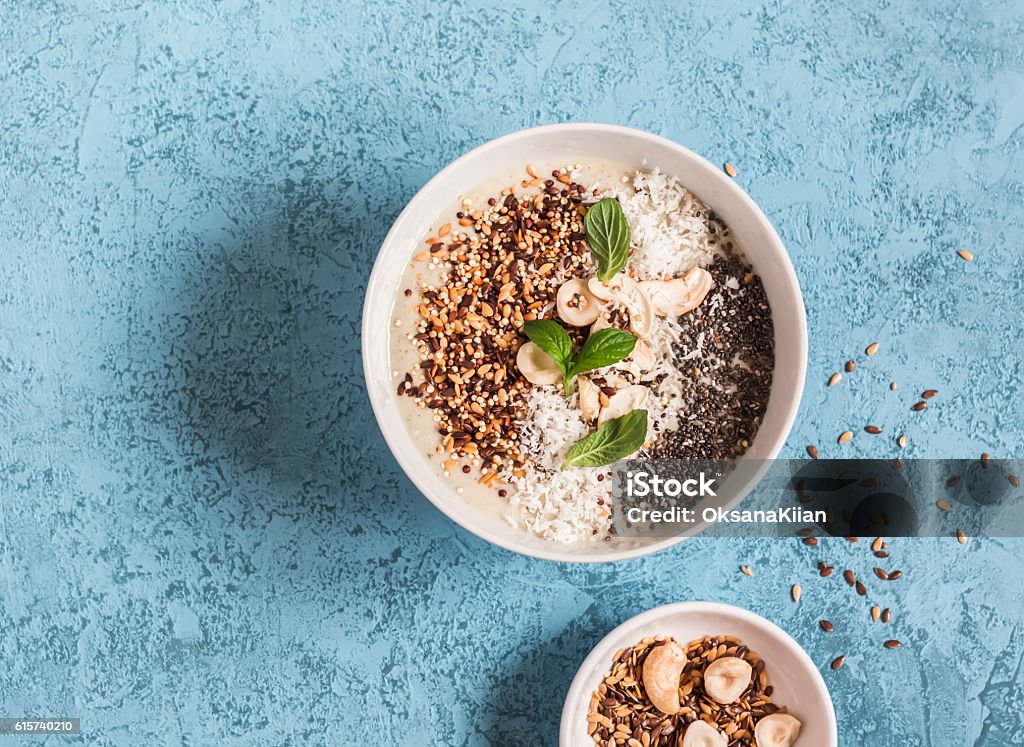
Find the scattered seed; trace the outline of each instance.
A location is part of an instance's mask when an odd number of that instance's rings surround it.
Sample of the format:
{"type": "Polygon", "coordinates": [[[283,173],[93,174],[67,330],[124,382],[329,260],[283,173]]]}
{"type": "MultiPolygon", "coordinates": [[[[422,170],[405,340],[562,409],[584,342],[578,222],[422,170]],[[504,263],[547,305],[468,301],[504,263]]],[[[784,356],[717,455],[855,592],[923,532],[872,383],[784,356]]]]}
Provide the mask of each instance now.
{"type": "Polygon", "coordinates": [[[864,429],[867,433],[875,435],[881,434],[884,430],[882,428],[874,425],[867,425],[864,429]]]}
{"type": "Polygon", "coordinates": [[[899,448],[904,449],[907,443],[907,437],[905,434],[901,434],[898,438],[897,441],[899,448]]]}
{"type": "Polygon", "coordinates": [[[877,623],[880,618],[880,610],[878,606],[872,606],[871,611],[871,618],[873,622],[877,623]]]}
{"type": "Polygon", "coordinates": [[[858,594],[862,596],[866,596],[867,592],[866,586],[859,579],[855,583],[855,587],[858,594]]]}
{"type": "Polygon", "coordinates": [[[902,570],[893,570],[895,571],[889,572],[887,580],[892,581],[897,580],[902,577],[902,570]]]}
{"type": "Polygon", "coordinates": [[[889,553],[884,550],[873,551],[873,555],[878,558],[883,559],[889,557],[889,553]]]}
{"type": "Polygon", "coordinates": [[[846,362],[845,367],[846,372],[851,372],[855,370],[856,366],[856,362],[851,359],[846,362]]]}
{"type": "Polygon", "coordinates": [[[831,387],[838,383],[842,379],[842,375],[840,372],[836,372],[831,375],[828,381],[828,386],[831,387]]]}
{"type": "Polygon", "coordinates": [[[892,619],[892,612],[890,608],[885,608],[881,614],[881,621],[886,624],[890,623],[892,619]]]}
{"type": "Polygon", "coordinates": [[[827,577],[831,575],[834,569],[832,566],[827,566],[823,564],[820,564],[819,573],[823,577],[827,577]]]}
{"type": "Polygon", "coordinates": [[[937,508],[943,511],[947,512],[952,510],[952,505],[943,499],[939,499],[935,504],[937,508]]]}
{"type": "Polygon", "coordinates": [[[813,445],[809,445],[805,448],[808,454],[812,459],[818,459],[818,452],[817,448],[813,445]]]}
{"type": "Polygon", "coordinates": [[[989,464],[990,456],[987,452],[981,453],[980,462],[982,467],[987,468],[989,464]]]}
{"type": "Polygon", "coordinates": [[[938,391],[934,389],[929,389],[922,392],[921,397],[926,400],[932,398],[938,394],[938,391]]]}
{"type": "Polygon", "coordinates": [[[838,437],[837,441],[840,445],[848,442],[853,439],[854,435],[852,431],[845,431],[838,437]]]}
{"type": "Polygon", "coordinates": [[[794,584],[791,589],[791,595],[794,602],[799,603],[802,595],[802,587],[798,584],[794,584]]]}
{"type": "Polygon", "coordinates": [[[889,649],[894,649],[899,647],[903,644],[899,640],[891,639],[884,642],[884,646],[889,649]]]}
{"type": "Polygon", "coordinates": [[[925,410],[929,404],[925,401],[919,401],[911,407],[912,411],[919,412],[925,410]]]}
{"type": "Polygon", "coordinates": [[[879,342],[874,342],[867,347],[865,351],[866,355],[873,356],[878,350],[879,346],[879,342]]]}
{"type": "Polygon", "coordinates": [[[816,546],[820,543],[816,537],[807,537],[802,540],[803,544],[810,546],[816,546]]]}
{"type": "Polygon", "coordinates": [[[973,261],[974,255],[970,251],[964,250],[959,250],[957,253],[963,260],[968,261],[973,261]]]}
{"type": "Polygon", "coordinates": [[[844,578],[847,583],[851,587],[855,585],[855,576],[853,571],[849,569],[846,569],[843,574],[844,578]]]}
{"type": "Polygon", "coordinates": [[[832,670],[838,670],[844,665],[845,661],[845,655],[841,655],[832,661],[830,666],[832,670]]]}
{"type": "Polygon", "coordinates": [[[945,483],[947,487],[954,487],[958,484],[960,480],[960,476],[954,475],[947,479],[945,483]]]}
{"type": "Polygon", "coordinates": [[[822,620],[818,623],[823,631],[828,632],[833,632],[834,628],[833,624],[827,620],[822,620]]]}
{"type": "Polygon", "coordinates": [[[536,168],[534,164],[531,163],[526,165],[525,169],[529,176],[533,178],[538,178],[538,173],[536,168]]]}
{"type": "Polygon", "coordinates": [[[889,389],[894,392],[897,388],[897,382],[893,381],[889,383],[889,389]]]}
{"type": "Polygon", "coordinates": [[[962,529],[957,527],[956,533],[957,539],[960,544],[963,545],[967,544],[967,538],[962,529]]]}
{"type": "Polygon", "coordinates": [[[889,580],[889,574],[883,569],[879,567],[874,567],[874,572],[876,576],[883,580],[889,580]]]}
{"type": "Polygon", "coordinates": [[[884,541],[882,537],[877,537],[872,544],[872,550],[877,552],[877,551],[881,550],[884,544],[884,541]]]}
{"type": "Polygon", "coordinates": [[[754,574],[750,566],[742,565],[741,564],[740,569],[743,574],[751,578],[754,574]]]}
{"type": "Polygon", "coordinates": [[[1021,483],[1020,479],[1014,474],[1009,474],[1008,479],[1009,483],[1014,487],[1019,487],[1021,483]]]}
{"type": "Polygon", "coordinates": [[[725,162],[723,166],[724,170],[730,177],[734,177],[737,175],[737,171],[735,167],[729,162],[725,162]]]}

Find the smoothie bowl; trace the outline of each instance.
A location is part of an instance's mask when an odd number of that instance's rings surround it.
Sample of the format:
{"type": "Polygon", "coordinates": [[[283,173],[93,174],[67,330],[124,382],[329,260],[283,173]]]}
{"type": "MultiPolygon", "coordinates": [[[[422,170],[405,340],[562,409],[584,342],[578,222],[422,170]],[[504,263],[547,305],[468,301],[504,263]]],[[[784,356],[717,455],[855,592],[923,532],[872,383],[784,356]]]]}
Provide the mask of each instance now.
{"type": "Polygon", "coordinates": [[[647,554],[679,541],[681,537],[644,539],[616,536],[611,518],[610,464],[627,457],[769,460],[777,455],[793,421],[803,387],[806,358],[806,325],[800,289],[784,246],[764,215],[728,176],[692,152],[654,135],[609,125],[569,124],[531,129],[495,140],[460,158],[433,178],[402,211],[381,247],[367,291],[363,322],[364,369],[373,409],[391,450],[416,486],[449,517],[484,539],[520,553],[557,560],[602,561],[647,554]]]}

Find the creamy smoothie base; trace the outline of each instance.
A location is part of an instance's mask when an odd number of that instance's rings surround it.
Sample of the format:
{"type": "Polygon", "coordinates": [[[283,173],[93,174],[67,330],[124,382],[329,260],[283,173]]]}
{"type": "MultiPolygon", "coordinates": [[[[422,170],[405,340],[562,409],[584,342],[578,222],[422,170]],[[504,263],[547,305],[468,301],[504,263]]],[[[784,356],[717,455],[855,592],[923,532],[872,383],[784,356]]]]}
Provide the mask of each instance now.
{"type": "Polygon", "coordinates": [[[573,163],[542,170],[534,165],[489,182],[455,201],[412,254],[395,302],[391,346],[392,377],[410,432],[429,460],[472,506],[545,538],[562,542],[603,540],[612,536],[608,460],[626,455],[583,448],[600,439],[662,458],[740,456],[749,446],[765,413],[774,360],[771,316],[763,287],[727,227],[678,181],[655,170],[573,163]],[[629,353],[606,366],[589,354],[608,341],[635,345],[629,353]],[[627,224],[628,259],[601,253],[603,247],[627,224]],[[533,344],[539,325],[561,337],[548,352],[533,344]],[[559,368],[554,359],[563,350],[581,371],[559,368]],[[601,223],[598,215],[618,213],[620,224],[601,223]]]}

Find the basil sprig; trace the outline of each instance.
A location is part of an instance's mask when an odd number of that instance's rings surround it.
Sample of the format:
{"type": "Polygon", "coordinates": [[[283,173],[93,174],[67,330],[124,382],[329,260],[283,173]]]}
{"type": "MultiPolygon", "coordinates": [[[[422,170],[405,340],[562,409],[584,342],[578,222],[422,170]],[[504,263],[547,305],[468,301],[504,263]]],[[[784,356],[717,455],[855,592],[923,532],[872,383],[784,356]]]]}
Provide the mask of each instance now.
{"type": "Polygon", "coordinates": [[[636,409],[623,416],[606,421],[593,433],[585,437],[571,447],[561,468],[563,470],[569,467],[596,467],[608,465],[633,453],[641,448],[646,439],[648,420],[647,409],[636,409]]]}
{"type": "Polygon", "coordinates": [[[605,328],[590,335],[577,355],[573,354],[573,345],[570,337],[562,326],[551,320],[534,320],[524,323],[524,331],[528,338],[552,358],[562,374],[566,397],[571,393],[571,382],[576,375],[617,363],[631,354],[638,339],[629,332],[615,328],[605,328]]]}
{"type": "Polygon", "coordinates": [[[629,255],[630,231],[628,222],[617,199],[613,198],[603,198],[588,209],[585,218],[585,233],[590,249],[598,264],[598,278],[604,283],[626,267],[629,255]]]}

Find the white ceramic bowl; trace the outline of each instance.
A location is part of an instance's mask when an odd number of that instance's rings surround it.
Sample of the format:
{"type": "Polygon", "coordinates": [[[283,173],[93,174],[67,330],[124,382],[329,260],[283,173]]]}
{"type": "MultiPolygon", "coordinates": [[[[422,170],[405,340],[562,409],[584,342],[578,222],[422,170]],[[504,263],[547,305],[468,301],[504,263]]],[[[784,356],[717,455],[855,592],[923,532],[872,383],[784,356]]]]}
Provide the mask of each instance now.
{"type": "MultiPolygon", "coordinates": [[[[628,164],[634,167],[656,167],[676,177],[718,214],[734,233],[763,282],[772,310],[775,332],[775,369],[766,417],[745,457],[765,461],[776,457],[792,426],[803,390],[807,357],[806,320],[802,297],[794,269],[779,236],[756,204],[734,181],[708,161],[674,142],[642,131],[604,124],[559,124],[520,131],[492,141],[469,152],[438,173],[412,199],[393,224],[380,249],[367,287],[362,326],[362,349],[365,377],[372,406],[386,441],[404,471],[429,500],[454,521],[483,539],[510,550],[544,559],[581,562],[611,561],[648,554],[680,542],[683,536],[642,540],[619,537],[610,542],[567,545],[546,541],[475,509],[462,499],[429,464],[407,431],[398,407],[395,385],[390,376],[388,339],[393,305],[404,270],[429,228],[457,196],[471,191],[497,173],[517,171],[540,152],[560,163],[600,159],[628,164]]],[[[732,503],[742,500],[747,492],[740,492],[732,503]]]]}
{"type": "Polygon", "coordinates": [[[560,747],[593,747],[594,742],[587,732],[587,718],[591,696],[609,671],[612,657],[619,649],[631,646],[648,636],[663,634],[672,636],[684,644],[707,635],[734,635],[763,659],[773,689],[772,701],[784,706],[802,722],[801,734],[793,747],[836,747],[838,742],[836,718],[831,698],[822,676],[812,660],[796,641],[779,627],[760,616],[735,606],[711,602],[683,602],[658,607],[631,618],[616,628],[597,644],[577,672],[566,698],[560,725],[560,747]]]}

